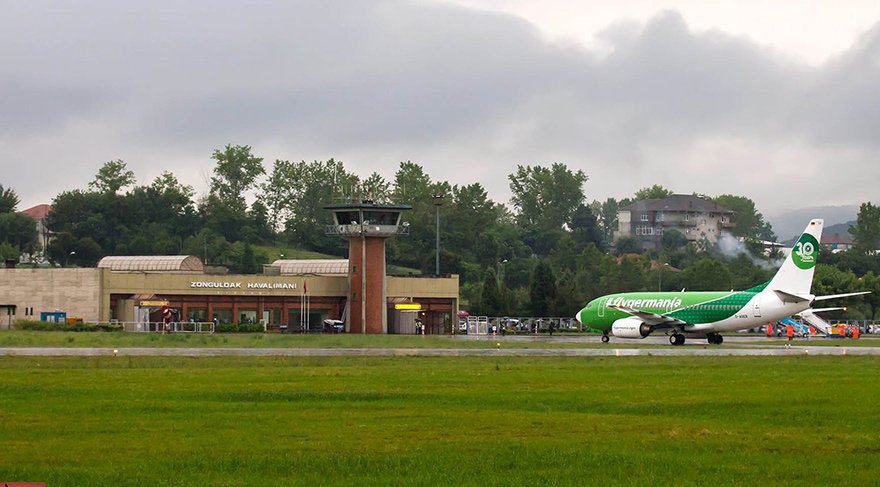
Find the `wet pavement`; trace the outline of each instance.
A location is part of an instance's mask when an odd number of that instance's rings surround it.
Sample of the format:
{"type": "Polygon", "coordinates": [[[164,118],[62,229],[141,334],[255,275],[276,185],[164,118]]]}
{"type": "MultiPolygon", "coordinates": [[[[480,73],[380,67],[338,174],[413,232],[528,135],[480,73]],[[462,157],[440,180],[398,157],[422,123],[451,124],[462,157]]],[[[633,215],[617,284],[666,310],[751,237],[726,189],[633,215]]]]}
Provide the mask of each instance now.
{"type": "Polygon", "coordinates": [[[689,339],[684,346],[670,346],[665,336],[650,337],[643,340],[628,340],[612,339],[612,343],[597,346],[600,342],[599,336],[581,336],[534,337],[512,336],[508,337],[460,336],[455,338],[464,342],[481,341],[488,342],[486,348],[150,348],[146,347],[130,348],[103,348],[26,347],[0,348],[0,356],[114,356],[184,356],[191,357],[214,356],[429,356],[434,357],[457,356],[527,356],[532,357],[625,356],[815,356],[880,355],[880,340],[876,340],[878,346],[847,346],[853,342],[845,340],[831,344],[825,339],[819,338],[813,339],[827,344],[822,346],[811,345],[807,342],[798,342],[790,348],[784,348],[784,340],[755,336],[737,336],[725,337],[725,343],[719,346],[708,345],[704,339],[689,339]],[[566,344],[565,348],[549,346],[550,342],[557,344],[566,344]],[[587,348],[576,348],[579,343],[587,345],[587,348]]]}

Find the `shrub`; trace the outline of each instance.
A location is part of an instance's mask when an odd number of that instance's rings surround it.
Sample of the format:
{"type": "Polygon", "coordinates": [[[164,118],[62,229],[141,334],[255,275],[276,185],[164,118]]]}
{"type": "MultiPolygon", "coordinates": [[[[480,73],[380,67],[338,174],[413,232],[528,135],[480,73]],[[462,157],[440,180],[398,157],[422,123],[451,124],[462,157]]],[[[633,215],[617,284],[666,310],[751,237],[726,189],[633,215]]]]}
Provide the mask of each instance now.
{"type": "Polygon", "coordinates": [[[20,330],[45,331],[65,331],[88,332],[95,332],[99,331],[106,332],[123,331],[123,325],[116,323],[79,323],[71,324],[30,320],[20,320],[15,323],[14,328],[20,330]]]}
{"type": "Polygon", "coordinates": [[[220,333],[260,333],[264,331],[264,325],[257,323],[252,324],[218,324],[215,328],[215,332],[220,333]]]}

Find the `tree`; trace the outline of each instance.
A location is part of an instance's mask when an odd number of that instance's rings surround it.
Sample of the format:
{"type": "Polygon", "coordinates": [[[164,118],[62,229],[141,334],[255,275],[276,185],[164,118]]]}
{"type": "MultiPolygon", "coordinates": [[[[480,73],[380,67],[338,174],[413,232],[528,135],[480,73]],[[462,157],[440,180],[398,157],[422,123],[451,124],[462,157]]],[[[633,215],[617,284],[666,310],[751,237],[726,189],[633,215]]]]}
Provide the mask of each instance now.
{"type": "MultiPolygon", "coordinates": [[[[412,205],[412,210],[404,214],[409,221],[420,223],[410,226],[409,237],[389,240],[387,249],[390,256],[400,262],[418,268],[423,261],[422,256],[433,252],[436,236],[434,223],[436,211],[434,195],[442,195],[442,205],[439,209],[441,217],[444,221],[449,211],[452,188],[447,182],[433,182],[421,165],[408,161],[401,163],[395,174],[392,193],[393,200],[398,203],[412,205]]],[[[441,224],[441,245],[446,248],[445,225],[441,224]]]]}
{"type": "Polygon", "coordinates": [[[275,235],[280,232],[295,210],[297,197],[303,190],[305,163],[292,163],[286,160],[277,159],[274,164],[272,171],[265,182],[260,185],[261,199],[267,202],[267,216],[270,227],[275,235]]]}
{"type": "Polygon", "coordinates": [[[613,232],[618,230],[618,211],[621,206],[617,200],[613,198],[607,198],[604,202],[594,201],[591,205],[594,211],[598,216],[598,220],[602,228],[605,245],[610,244],[613,240],[613,232]]]}
{"type": "Polygon", "coordinates": [[[853,248],[856,252],[864,254],[873,254],[880,249],[880,206],[876,206],[869,202],[861,203],[855,225],[850,226],[849,233],[853,235],[854,241],[853,248]]]}
{"type": "Polygon", "coordinates": [[[732,278],[729,269],[724,263],[715,259],[705,258],[698,262],[693,266],[686,269],[682,272],[682,280],[686,287],[691,290],[723,290],[732,288],[731,283],[732,278]]]}
{"type": "Polygon", "coordinates": [[[549,316],[551,310],[557,299],[557,292],[556,281],[552,270],[548,263],[541,259],[534,268],[529,290],[529,310],[533,316],[549,316]]]}
{"type": "Polygon", "coordinates": [[[638,190],[635,194],[635,201],[650,199],[659,199],[666,198],[675,194],[670,190],[658,184],[655,185],[638,190]]]}
{"type": "Polygon", "coordinates": [[[775,236],[769,223],[765,222],[762,214],[757,211],[755,204],[751,199],[743,196],[737,196],[729,194],[725,194],[711,199],[717,204],[728,208],[734,211],[733,221],[736,225],[731,230],[734,236],[763,240],[774,240],[775,236]]]}
{"type": "Polygon", "coordinates": [[[511,250],[501,234],[496,228],[503,216],[503,209],[492,201],[481,184],[475,183],[467,186],[453,186],[451,193],[450,202],[443,207],[442,232],[444,247],[460,254],[464,259],[481,264],[486,267],[494,265],[504,259],[512,257],[511,250]]]}
{"type": "Polygon", "coordinates": [[[100,193],[116,194],[122,188],[132,185],[136,181],[134,172],[128,169],[125,162],[122,159],[107,161],[99,170],[93,181],[89,183],[89,187],[100,193]]]}
{"type": "Polygon", "coordinates": [[[555,163],[549,168],[538,166],[518,166],[516,173],[508,176],[512,195],[511,202],[514,207],[514,218],[523,240],[536,254],[546,256],[566,232],[565,225],[570,224],[573,214],[584,199],[583,185],[589,178],[580,170],[573,172],[563,164],[555,163]]]}
{"type": "Polygon", "coordinates": [[[36,221],[32,218],[24,214],[18,213],[2,213],[0,216],[0,242],[6,242],[20,251],[27,252],[32,252],[36,246],[38,234],[36,227],[36,221]]]}
{"type": "Polygon", "coordinates": [[[870,294],[864,295],[864,300],[870,311],[867,317],[871,320],[875,320],[880,309],[880,276],[874,274],[869,272],[861,278],[861,291],[870,291],[870,294]]]}
{"type": "Polygon", "coordinates": [[[0,183],[0,214],[14,212],[21,201],[15,191],[11,188],[6,188],[0,183]]]}
{"type": "Polygon", "coordinates": [[[672,251],[682,248],[688,245],[689,242],[686,236],[679,231],[674,229],[665,230],[661,238],[660,245],[663,250],[672,251]]]}
{"type": "Polygon", "coordinates": [[[601,248],[604,247],[605,241],[603,232],[600,228],[596,217],[589,206],[582,204],[577,207],[572,217],[569,225],[573,237],[579,249],[583,249],[587,244],[592,243],[601,248]]]}
{"type": "Polygon", "coordinates": [[[215,150],[212,156],[216,163],[211,180],[210,195],[240,214],[244,213],[247,206],[245,200],[245,192],[251,189],[258,177],[266,173],[262,163],[263,159],[253,155],[251,146],[227,144],[223,150],[215,150]]]}
{"type": "Polygon", "coordinates": [[[324,226],[332,222],[332,214],[323,207],[333,201],[335,195],[346,194],[351,198],[353,191],[357,192],[358,184],[357,176],[346,171],[343,163],[332,158],[326,161],[300,162],[294,164],[292,171],[299,179],[288,194],[290,207],[288,213],[288,218],[285,222],[285,234],[290,242],[313,250],[337,254],[341,253],[345,242],[338,237],[324,234],[324,226]]]}
{"type": "Polygon", "coordinates": [[[508,176],[512,193],[511,202],[515,209],[516,223],[523,228],[537,228],[541,230],[559,229],[571,221],[572,215],[584,199],[583,185],[589,178],[580,170],[573,172],[563,164],[555,163],[549,168],[538,166],[518,166],[516,172],[508,176]]]}
{"type": "Polygon", "coordinates": [[[7,259],[18,260],[21,254],[19,248],[5,241],[0,241],[0,261],[7,260],[7,259]]]}
{"type": "Polygon", "coordinates": [[[364,199],[373,201],[377,203],[386,203],[390,201],[391,195],[391,185],[382,176],[375,172],[373,172],[369,177],[363,180],[360,184],[360,193],[364,199]]]}
{"type": "Polygon", "coordinates": [[[162,195],[172,197],[182,202],[191,203],[195,192],[192,186],[181,184],[174,174],[168,171],[165,171],[155,178],[150,187],[156,192],[162,195]]]}
{"type": "Polygon", "coordinates": [[[634,253],[643,253],[643,247],[641,241],[634,237],[621,237],[617,242],[615,248],[616,255],[622,255],[634,253]]]}
{"type": "Polygon", "coordinates": [[[502,306],[500,289],[496,273],[493,268],[489,268],[485,275],[481,290],[479,312],[484,315],[489,316],[499,316],[502,306]]]}

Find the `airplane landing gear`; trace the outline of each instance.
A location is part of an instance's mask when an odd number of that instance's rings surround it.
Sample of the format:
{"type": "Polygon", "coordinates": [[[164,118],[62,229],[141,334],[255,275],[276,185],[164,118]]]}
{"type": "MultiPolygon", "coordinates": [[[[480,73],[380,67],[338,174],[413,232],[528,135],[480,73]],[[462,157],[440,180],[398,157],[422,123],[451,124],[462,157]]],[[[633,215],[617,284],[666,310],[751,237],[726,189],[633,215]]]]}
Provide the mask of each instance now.
{"type": "Polygon", "coordinates": [[[685,342],[685,337],[683,334],[675,333],[669,336],[670,345],[671,344],[677,346],[682,346],[685,342]]]}
{"type": "Polygon", "coordinates": [[[608,335],[607,334],[603,334],[601,338],[602,343],[608,343],[610,339],[608,335]]]}
{"type": "Polygon", "coordinates": [[[707,335],[707,340],[709,344],[717,345],[721,345],[723,342],[723,338],[724,337],[719,334],[715,333],[712,333],[707,335]]]}

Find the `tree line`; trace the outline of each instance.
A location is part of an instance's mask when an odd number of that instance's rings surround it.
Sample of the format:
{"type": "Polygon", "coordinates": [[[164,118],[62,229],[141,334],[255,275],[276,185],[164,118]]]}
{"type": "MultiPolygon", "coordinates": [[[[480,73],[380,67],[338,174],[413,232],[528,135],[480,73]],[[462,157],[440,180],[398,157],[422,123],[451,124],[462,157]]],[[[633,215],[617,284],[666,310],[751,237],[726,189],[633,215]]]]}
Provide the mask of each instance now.
{"type": "MultiPolygon", "coordinates": [[[[634,201],[670,196],[673,191],[658,185],[638,190],[629,198],[589,201],[583,189],[589,176],[564,164],[520,165],[507,177],[512,197],[508,205],[493,201],[479,182],[459,186],[433,179],[419,163],[401,161],[391,181],[376,172],[364,178],[348,170],[342,161],[274,161],[269,169],[248,145],[228,145],[211,153],[214,164],[207,194],[198,196],[192,187],[181,183],[172,172],[164,172],[148,185],[135,185],[136,177],[123,160],[105,162],[87,188],[64,191],[54,198],[47,225],[53,236],[47,252],[50,262],[92,266],[104,255],[198,255],[209,265],[222,265],[237,273],[255,273],[278,255],[277,249],[288,246],[343,257],[347,256],[347,242],[323,231],[333,218],[322,206],[335,202],[366,199],[413,206],[404,219],[411,222],[409,235],[387,241],[387,263],[432,274],[435,260],[435,196],[441,195],[441,272],[460,274],[462,303],[473,313],[497,316],[514,315],[570,316],[589,299],[614,291],[743,289],[770,279],[779,263],[763,255],[758,240],[776,240],[771,227],[749,197],[734,195],[702,196],[734,211],[733,234],[747,243],[734,254],[702,241],[690,245],[684,236],[674,231],[664,232],[658,249],[642,250],[636,239],[621,239],[610,253],[618,211],[634,201]]],[[[853,249],[837,254],[825,253],[817,270],[816,293],[837,293],[877,288],[880,265],[875,251],[880,248],[880,209],[865,202],[851,231],[857,243],[853,249]]],[[[32,251],[36,239],[33,222],[23,226],[24,216],[13,212],[19,201],[13,190],[0,188],[0,254],[32,251]]],[[[850,311],[850,317],[875,318],[880,288],[850,311]]]]}

